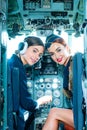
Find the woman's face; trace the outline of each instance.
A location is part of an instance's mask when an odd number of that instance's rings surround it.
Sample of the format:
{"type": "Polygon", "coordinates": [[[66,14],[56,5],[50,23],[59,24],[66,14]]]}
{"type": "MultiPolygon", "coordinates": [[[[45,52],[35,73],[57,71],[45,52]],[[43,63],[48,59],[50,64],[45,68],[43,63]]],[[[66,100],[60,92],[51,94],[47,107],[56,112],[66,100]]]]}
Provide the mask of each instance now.
{"type": "Polygon", "coordinates": [[[48,49],[49,54],[50,52],[51,57],[53,60],[55,62],[61,65],[65,65],[66,62],[69,56],[69,49],[67,45],[65,46],[62,45],[62,44],[55,42],[54,43],[53,42],[49,48],[48,49]]]}
{"type": "Polygon", "coordinates": [[[22,56],[23,65],[24,64],[28,64],[32,66],[33,65],[37,62],[38,62],[41,57],[42,56],[44,51],[44,47],[43,46],[35,45],[34,46],[30,46],[22,56]]]}

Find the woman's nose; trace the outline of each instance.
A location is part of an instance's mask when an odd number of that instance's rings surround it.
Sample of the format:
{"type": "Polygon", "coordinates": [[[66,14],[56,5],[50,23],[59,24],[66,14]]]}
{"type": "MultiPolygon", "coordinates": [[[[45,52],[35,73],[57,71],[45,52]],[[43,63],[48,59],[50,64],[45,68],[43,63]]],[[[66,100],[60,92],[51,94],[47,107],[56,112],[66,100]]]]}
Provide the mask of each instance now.
{"type": "Polygon", "coordinates": [[[59,54],[55,53],[55,58],[58,58],[58,55],[59,54]]]}

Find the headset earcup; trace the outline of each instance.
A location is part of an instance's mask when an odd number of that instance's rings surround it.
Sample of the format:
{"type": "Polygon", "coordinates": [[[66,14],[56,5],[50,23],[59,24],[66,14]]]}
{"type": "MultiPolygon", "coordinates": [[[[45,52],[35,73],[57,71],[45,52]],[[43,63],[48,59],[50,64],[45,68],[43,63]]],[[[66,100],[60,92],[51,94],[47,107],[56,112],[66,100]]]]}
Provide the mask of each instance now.
{"type": "Polygon", "coordinates": [[[20,54],[24,54],[28,47],[28,46],[27,42],[23,42],[19,44],[19,52],[20,54]]]}

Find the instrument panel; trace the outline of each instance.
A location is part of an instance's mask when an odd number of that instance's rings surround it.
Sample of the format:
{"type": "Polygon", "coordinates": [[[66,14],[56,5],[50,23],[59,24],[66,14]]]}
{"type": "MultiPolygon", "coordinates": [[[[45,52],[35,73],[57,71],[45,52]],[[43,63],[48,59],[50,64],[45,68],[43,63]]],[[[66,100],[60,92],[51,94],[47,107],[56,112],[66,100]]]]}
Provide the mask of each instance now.
{"type": "Polygon", "coordinates": [[[34,67],[30,73],[32,73],[32,78],[28,77],[27,82],[28,87],[29,91],[30,92],[33,99],[36,100],[41,97],[45,95],[52,95],[52,102],[44,105],[40,106],[40,109],[36,112],[36,116],[33,126],[34,124],[34,130],[41,130],[43,125],[44,124],[49,112],[51,108],[55,107],[62,108],[71,108],[71,104],[70,100],[65,97],[62,90],[63,88],[63,66],[59,66],[58,64],[58,66],[48,57],[50,56],[44,58],[47,59],[42,61],[45,63],[38,63],[38,65],[36,65],[36,70],[34,67]],[[41,68],[40,66],[41,64],[41,68]]]}

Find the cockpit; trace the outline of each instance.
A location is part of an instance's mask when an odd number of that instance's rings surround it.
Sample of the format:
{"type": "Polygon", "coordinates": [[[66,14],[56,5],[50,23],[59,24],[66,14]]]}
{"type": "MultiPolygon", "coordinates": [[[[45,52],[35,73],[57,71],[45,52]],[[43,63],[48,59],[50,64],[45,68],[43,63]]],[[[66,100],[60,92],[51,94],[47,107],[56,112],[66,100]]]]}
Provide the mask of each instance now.
{"type": "MultiPolygon", "coordinates": [[[[76,52],[83,54],[76,57],[75,58],[74,70],[75,69],[74,77],[77,76],[73,82],[77,87],[72,90],[75,91],[74,98],[75,105],[78,104],[77,107],[74,107],[75,115],[75,120],[76,130],[87,130],[87,0],[13,0],[15,1],[10,0],[6,1],[7,0],[1,0],[0,3],[0,130],[18,130],[13,126],[17,124],[16,116],[16,112],[13,112],[13,102],[17,103],[19,96],[17,88],[16,91],[13,89],[9,87],[12,81],[7,77],[10,77],[9,72],[7,69],[7,61],[12,55],[18,47],[19,43],[22,42],[25,37],[30,36],[38,36],[43,42],[45,46],[46,42],[46,37],[54,33],[56,35],[63,37],[68,44],[72,51],[73,56],[76,52]],[[82,77],[79,76],[82,69],[82,77]],[[84,61],[84,65],[82,67],[82,61],[84,61]],[[12,94],[13,96],[13,100],[11,102],[12,94]],[[9,105],[8,99],[11,101],[9,105]],[[13,94],[13,91],[16,92],[13,94]],[[16,97],[17,93],[18,96],[16,97]],[[78,86],[81,85],[81,87],[78,86]]],[[[36,101],[39,98],[45,95],[52,95],[52,102],[40,106],[40,107],[35,114],[35,118],[31,123],[33,117],[31,113],[30,120],[30,126],[27,125],[25,130],[42,130],[42,128],[45,123],[51,108],[62,108],[71,109],[72,105],[71,100],[64,96],[63,89],[63,72],[64,66],[59,65],[54,62],[46,50],[44,54],[40,60],[34,65],[32,67],[27,65],[24,66],[26,71],[27,79],[27,84],[28,90],[30,97],[36,101]]],[[[17,68],[13,73],[13,85],[15,88],[17,84],[18,86],[19,79],[17,78],[18,74],[17,68]],[[18,82],[15,84],[15,80],[18,82]]],[[[63,123],[60,123],[59,130],[75,130],[68,127],[68,125],[66,129],[63,123]]],[[[29,113],[24,111],[23,116],[27,117],[29,113]]]]}

